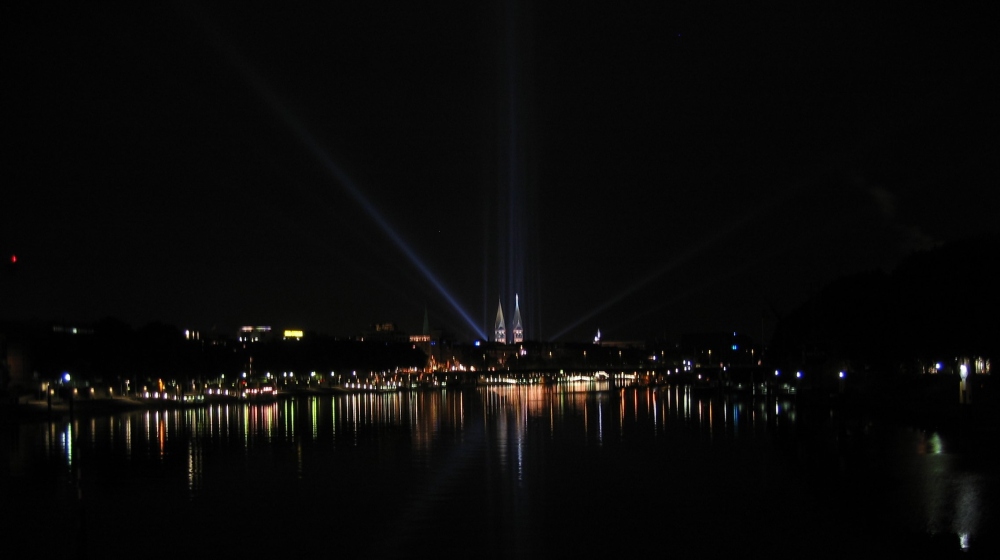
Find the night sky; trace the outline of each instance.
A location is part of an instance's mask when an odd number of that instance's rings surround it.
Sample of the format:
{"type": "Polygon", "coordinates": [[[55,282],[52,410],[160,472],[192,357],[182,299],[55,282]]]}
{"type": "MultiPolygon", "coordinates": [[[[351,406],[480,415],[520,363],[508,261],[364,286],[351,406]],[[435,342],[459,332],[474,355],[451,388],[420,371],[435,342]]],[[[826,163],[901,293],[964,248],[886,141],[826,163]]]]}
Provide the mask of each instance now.
{"type": "Polygon", "coordinates": [[[489,331],[501,298],[509,321],[517,292],[528,339],[585,341],[599,329],[608,341],[703,331],[742,331],[756,338],[833,278],[892,265],[912,251],[998,228],[996,61],[991,17],[954,5],[851,8],[808,2],[789,8],[747,3],[487,2],[422,2],[224,3],[9,3],[2,10],[4,109],[0,248],[19,262],[3,277],[0,320],[92,321],[111,315],[137,326],[153,321],[232,334],[240,324],[263,324],[352,336],[383,320],[419,333],[426,308],[431,323],[468,342],[489,331]]]}

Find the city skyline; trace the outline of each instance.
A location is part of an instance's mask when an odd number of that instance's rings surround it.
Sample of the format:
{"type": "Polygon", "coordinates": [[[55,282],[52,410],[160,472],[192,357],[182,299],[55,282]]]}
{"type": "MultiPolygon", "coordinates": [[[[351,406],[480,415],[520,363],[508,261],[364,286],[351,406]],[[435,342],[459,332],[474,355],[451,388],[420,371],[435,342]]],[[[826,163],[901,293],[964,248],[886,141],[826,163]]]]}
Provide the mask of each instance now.
{"type": "Polygon", "coordinates": [[[136,326],[152,321],[232,333],[242,325],[275,324],[347,336],[387,319],[416,334],[424,319],[464,340],[492,338],[496,299],[520,311],[524,339],[588,342],[598,330],[611,341],[678,333],[739,331],[765,340],[779,320],[836,278],[869,270],[888,270],[908,254],[997,228],[995,108],[983,70],[995,62],[982,13],[960,6],[903,17],[883,7],[728,8],[656,3],[621,5],[507,2],[478,5],[259,7],[235,10],[210,6],[15,6],[2,8],[13,100],[3,136],[9,159],[0,219],[0,251],[19,260],[3,278],[0,320],[94,321],[111,315],[136,326]]]}

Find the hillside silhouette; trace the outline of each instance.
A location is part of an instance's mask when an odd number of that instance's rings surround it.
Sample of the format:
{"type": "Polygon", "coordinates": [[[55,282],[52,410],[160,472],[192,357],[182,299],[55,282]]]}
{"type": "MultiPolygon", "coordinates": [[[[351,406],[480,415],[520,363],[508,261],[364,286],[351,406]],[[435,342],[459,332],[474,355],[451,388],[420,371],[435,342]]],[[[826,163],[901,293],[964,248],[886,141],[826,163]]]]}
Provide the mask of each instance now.
{"type": "Polygon", "coordinates": [[[1000,303],[995,270],[1000,270],[1000,236],[991,234],[954,242],[916,253],[904,259],[891,271],[869,271],[842,278],[832,283],[776,324],[769,350],[771,361],[806,366],[826,366],[895,373],[921,373],[932,364],[979,357],[995,359],[1000,350],[1000,324],[997,319],[1000,303]]]}

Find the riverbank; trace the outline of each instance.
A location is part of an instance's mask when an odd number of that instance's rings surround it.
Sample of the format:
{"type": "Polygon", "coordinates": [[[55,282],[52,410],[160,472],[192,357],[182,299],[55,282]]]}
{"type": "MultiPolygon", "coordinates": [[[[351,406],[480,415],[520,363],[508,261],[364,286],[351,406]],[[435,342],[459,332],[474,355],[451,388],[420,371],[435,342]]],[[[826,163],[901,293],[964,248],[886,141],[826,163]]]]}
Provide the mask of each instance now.
{"type": "Polygon", "coordinates": [[[921,378],[904,383],[885,381],[875,381],[848,387],[843,393],[832,393],[816,391],[803,391],[792,397],[799,409],[814,408],[844,411],[857,416],[861,415],[884,422],[930,430],[947,430],[953,432],[983,433],[1000,435],[1000,403],[993,383],[982,382],[969,402],[960,402],[957,384],[948,379],[929,379],[921,378]]]}
{"type": "MultiPolygon", "coordinates": [[[[843,393],[804,391],[788,396],[800,410],[839,410],[888,422],[925,429],[944,429],[957,432],[978,432],[1000,434],[1000,408],[993,392],[980,389],[972,403],[960,404],[955,391],[940,387],[898,384],[866,384],[849,388],[843,393]]],[[[64,421],[70,418],[90,417],[132,411],[174,409],[192,406],[178,401],[141,399],[121,396],[77,399],[71,401],[55,398],[51,402],[23,396],[19,399],[0,399],[0,421],[8,422],[64,421]]],[[[311,388],[283,393],[284,397],[301,396],[324,396],[362,392],[337,386],[326,388],[311,388]]]]}
{"type": "Polygon", "coordinates": [[[88,417],[113,414],[135,410],[145,410],[168,407],[169,403],[161,404],[128,397],[113,397],[90,399],[78,399],[70,402],[62,399],[54,399],[50,402],[36,399],[26,399],[22,397],[16,401],[8,399],[0,403],[0,418],[4,421],[60,421],[72,418],[88,417]]]}

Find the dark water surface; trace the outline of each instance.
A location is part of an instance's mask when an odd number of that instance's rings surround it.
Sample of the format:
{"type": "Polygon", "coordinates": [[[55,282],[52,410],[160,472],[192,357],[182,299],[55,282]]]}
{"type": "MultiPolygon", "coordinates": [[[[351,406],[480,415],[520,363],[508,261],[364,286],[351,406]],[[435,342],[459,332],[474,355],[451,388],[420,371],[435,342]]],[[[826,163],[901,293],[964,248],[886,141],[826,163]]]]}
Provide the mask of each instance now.
{"type": "Polygon", "coordinates": [[[133,412],[64,422],[8,424],[2,432],[2,505],[9,550],[26,549],[18,558],[137,556],[151,557],[206,556],[233,558],[333,556],[351,557],[488,557],[492,558],[669,556],[838,557],[869,554],[972,557],[995,554],[1000,520],[1000,461],[994,436],[939,433],[872,421],[859,414],[796,407],[794,400],[693,396],[683,387],[599,391],[583,383],[552,386],[497,386],[478,389],[290,398],[273,403],[217,405],[174,411],[133,412]]]}

